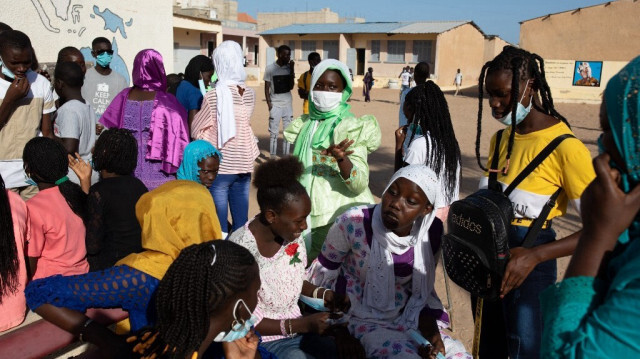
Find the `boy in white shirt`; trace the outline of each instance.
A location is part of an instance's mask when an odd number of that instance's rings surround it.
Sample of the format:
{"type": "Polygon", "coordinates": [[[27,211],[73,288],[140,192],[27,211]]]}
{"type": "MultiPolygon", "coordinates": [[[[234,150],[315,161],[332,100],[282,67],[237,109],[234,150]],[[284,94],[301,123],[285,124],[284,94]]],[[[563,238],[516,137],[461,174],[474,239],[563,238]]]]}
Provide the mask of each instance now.
{"type": "Polygon", "coordinates": [[[37,136],[40,130],[45,137],[53,137],[51,125],[51,113],[56,110],[50,83],[46,78],[30,70],[33,60],[33,49],[29,37],[20,31],[12,30],[5,30],[0,37],[0,101],[0,172],[5,182],[5,187],[19,194],[25,200],[34,196],[38,190],[36,186],[28,182],[23,167],[22,158],[24,147],[28,141],[37,136]]]}

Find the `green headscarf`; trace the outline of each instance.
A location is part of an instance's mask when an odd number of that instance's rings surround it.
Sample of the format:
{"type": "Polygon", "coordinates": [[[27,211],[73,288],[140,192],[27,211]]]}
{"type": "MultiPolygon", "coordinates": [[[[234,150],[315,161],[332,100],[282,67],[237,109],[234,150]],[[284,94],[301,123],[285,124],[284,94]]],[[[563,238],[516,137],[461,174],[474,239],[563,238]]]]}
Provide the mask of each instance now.
{"type": "MultiPolygon", "coordinates": [[[[621,173],[623,188],[627,193],[640,182],[640,139],[638,138],[640,130],[640,99],[639,95],[640,87],[640,57],[636,57],[608,82],[604,95],[608,119],[615,142],[627,169],[626,173],[621,173]]],[[[636,238],[640,236],[640,219],[636,217],[629,230],[624,232],[618,241],[625,243],[629,241],[629,237],[636,238]]]]}
{"type": "Polygon", "coordinates": [[[328,59],[321,62],[314,68],[310,88],[312,89],[309,94],[309,119],[302,128],[295,143],[293,154],[299,158],[303,164],[305,171],[300,180],[303,185],[308,189],[310,185],[310,174],[312,163],[312,150],[327,149],[331,144],[334,129],[344,118],[355,117],[350,111],[351,106],[347,102],[352,93],[352,84],[348,67],[341,62],[333,59],[328,59]],[[342,93],[342,102],[338,107],[328,112],[321,112],[315,107],[311,96],[315,85],[318,80],[327,70],[335,70],[339,72],[345,81],[345,87],[342,93]]]}

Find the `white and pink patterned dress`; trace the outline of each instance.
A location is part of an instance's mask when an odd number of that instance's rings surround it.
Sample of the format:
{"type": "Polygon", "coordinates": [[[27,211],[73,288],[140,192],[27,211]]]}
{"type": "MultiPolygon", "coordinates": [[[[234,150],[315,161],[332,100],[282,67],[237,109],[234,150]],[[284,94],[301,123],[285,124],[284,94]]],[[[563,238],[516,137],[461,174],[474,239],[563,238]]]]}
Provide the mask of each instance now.
{"type": "MultiPolygon", "coordinates": [[[[301,236],[288,245],[283,245],[275,255],[269,258],[265,257],[259,252],[255,238],[248,227],[252,220],[250,220],[245,226],[235,232],[230,236],[229,240],[246,248],[253,254],[259,266],[261,286],[258,292],[258,304],[253,313],[257,318],[258,323],[264,318],[277,320],[298,318],[302,316],[298,303],[299,298],[305,278],[305,269],[307,262],[307,256],[304,241],[301,236]],[[289,255],[296,244],[298,256],[301,262],[290,264],[291,260],[295,254],[289,255]]],[[[262,336],[262,342],[268,342],[286,338],[281,336],[262,336]]]]}
{"type": "MultiPolygon", "coordinates": [[[[363,304],[363,292],[367,278],[368,258],[371,252],[371,242],[373,238],[372,220],[374,205],[365,205],[350,209],[336,219],[327,236],[320,255],[311,265],[307,274],[308,280],[313,284],[333,289],[339,293],[347,293],[353,308],[355,303],[363,304]]],[[[378,320],[358,318],[351,309],[348,326],[352,335],[361,341],[365,349],[367,357],[383,359],[388,358],[398,359],[403,358],[411,359],[420,358],[417,346],[406,333],[407,328],[390,320],[378,319],[378,320]]],[[[395,305],[398,318],[411,295],[414,252],[410,249],[402,255],[392,255],[396,282],[395,305]]],[[[446,358],[471,358],[461,343],[453,339],[441,330],[440,332],[446,349],[446,358]]],[[[449,317],[444,310],[425,307],[422,311],[427,311],[437,319],[441,328],[448,326],[449,317]]],[[[430,238],[440,238],[443,230],[442,224],[439,220],[434,222],[429,231],[430,238]]],[[[431,240],[432,247],[439,245],[439,240],[431,240]]],[[[435,270],[435,263],[430,263],[431,270],[435,270]]]]}

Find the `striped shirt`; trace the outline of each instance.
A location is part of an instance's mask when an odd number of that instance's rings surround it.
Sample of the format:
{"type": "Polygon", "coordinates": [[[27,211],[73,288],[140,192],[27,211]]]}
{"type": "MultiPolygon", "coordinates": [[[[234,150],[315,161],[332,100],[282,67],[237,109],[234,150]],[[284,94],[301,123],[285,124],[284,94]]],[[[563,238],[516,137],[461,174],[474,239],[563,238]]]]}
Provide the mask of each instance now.
{"type": "Polygon", "coordinates": [[[227,174],[250,173],[254,171],[254,160],[259,156],[259,150],[250,124],[250,120],[255,104],[255,94],[253,89],[246,87],[242,95],[238,92],[238,87],[234,85],[229,87],[233,96],[234,114],[236,121],[236,136],[231,139],[221,148],[218,143],[217,100],[216,91],[209,91],[204,98],[201,109],[194,118],[191,130],[192,138],[207,140],[219,149],[223,156],[220,166],[219,174],[227,174]]]}

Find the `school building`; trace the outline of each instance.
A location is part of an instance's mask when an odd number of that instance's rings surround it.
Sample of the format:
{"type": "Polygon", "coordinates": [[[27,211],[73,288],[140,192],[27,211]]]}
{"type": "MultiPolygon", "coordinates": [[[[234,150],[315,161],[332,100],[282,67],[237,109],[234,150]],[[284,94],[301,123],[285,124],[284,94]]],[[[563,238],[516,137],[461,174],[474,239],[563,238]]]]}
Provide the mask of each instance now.
{"type": "Polygon", "coordinates": [[[528,51],[539,54],[545,61],[546,76],[555,100],[569,102],[599,103],[608,80],[632,59],[640,54],[640,33],[637,29],[640,16],[640,3],[636,0],[617,0],[598,5],[551,14],[523,21],[520,28],[520,46],[528,51]]]}
{"type": "MultiPolygon", "coordinates": [[[[229,0],[174,0],[173,5],[174,72],[178,73],[183,72],[190,59],[199,54],[210,56],[217,45],[226,40],[235,41],[240,44],[249,66],[255,66],[257,62],[258,44],[257,21],[246,13],[239,13],[237,1],[229,0]]],[[[257,75],[252,75],[255,79],[257,82],[257,75]]],[[[251,72],[257,73],[257,68],[251,72]]]]}
{"type": "Polygon", "coordinates": [[[344,62],[353,71],[356,86],[362,86],[362,78],[367,68],[372,67],[374,71],[375,87],[395,87],[402,68],[423,61],[431,65],[431,78],[444,88],[452,85],[458,67],[463,75],[463,86],[476,85],[482,65],[500,51],[506,42],[496,36],[487,36],[473,21],[417,21],[415,22],[379,22],[316,24],[295,24],[260,32],[260,70],[263,75],[266,65],[276,60],[276,48],[282,45],[288,45],[292,50],[292,60],[296,61],[295,72],[299,74],[308,70],[307,55],[312,52],[318,52],[323,59],[334,58],[344,62]]]}
{"type": "Polygon", "coordinates": [[[355,17],[341,17],[338,13],[334,12],[329,8],[322,8],[321,10],[315,11],[274,12],[258,12],[257,17],[258,31],[264,31],[293,24],[328,23],[360,23],[365,22],[365,18],[355,17]]]}

